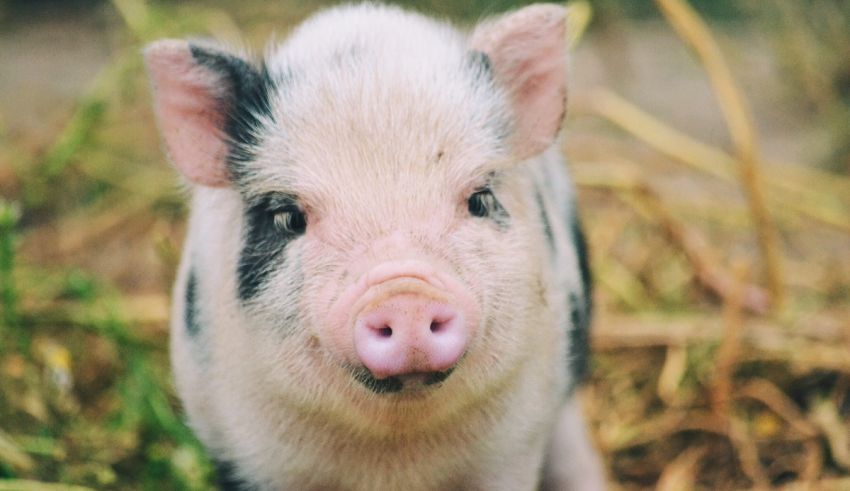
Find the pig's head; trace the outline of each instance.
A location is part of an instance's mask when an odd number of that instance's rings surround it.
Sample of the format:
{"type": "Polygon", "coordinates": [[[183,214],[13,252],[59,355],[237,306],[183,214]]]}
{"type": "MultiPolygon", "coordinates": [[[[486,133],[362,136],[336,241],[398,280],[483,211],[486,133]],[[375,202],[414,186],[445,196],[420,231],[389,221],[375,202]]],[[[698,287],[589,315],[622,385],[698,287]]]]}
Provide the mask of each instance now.
{"type": "Polygon", "coordinates": [[[194,239],[188,250],[200,281],[214,281],[224,301],[199,307],[217,312],[206,317],[214,343],[232,342],[238,363],[252,366],[248,383],[305,408],[361,409],[359,418],[370,418],[414,404],[431,406],[427,417],[441,417],[496,391],[534,351],[530,341],[545,306],[541,282],[541,234],[518,165],[553,145],[565,107],[564,9],[554,5],[532,6],[479,26],[469,37],[427,20],[389,8],[366,5],[316,16],[257,64],[213,45],[174,41],[154,42],[145,52],[159,125],[169,156],[207,208],[196,210],[211,240],[235,245],[229,248],[194,239]],[[197,250],[213,247],[220,253],[217,260],[197,250]],[[394,30],[397,43],[382,42],[394,30]],[[344,24],[333,18],[345,14],[344,24]]]}

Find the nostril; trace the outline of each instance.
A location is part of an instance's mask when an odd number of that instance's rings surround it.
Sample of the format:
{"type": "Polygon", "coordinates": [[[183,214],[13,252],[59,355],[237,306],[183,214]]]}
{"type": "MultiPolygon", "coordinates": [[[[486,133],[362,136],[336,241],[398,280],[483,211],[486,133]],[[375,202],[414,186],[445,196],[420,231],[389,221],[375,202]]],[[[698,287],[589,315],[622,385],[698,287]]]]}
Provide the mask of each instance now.
{"type": "Polygon", "coordinates": [[[380,337],[387,338],[391,337],[393,332],[391,327],[387,326],[385,326],[377,330],[378,333],[380,337]]]}
{"type": "Polygon", "coordinates": [[[438,316],[430,321],[430,332],[436,334],[448,333],[454,330],[452,326],[455,320],[455,316],[438,316]]]}

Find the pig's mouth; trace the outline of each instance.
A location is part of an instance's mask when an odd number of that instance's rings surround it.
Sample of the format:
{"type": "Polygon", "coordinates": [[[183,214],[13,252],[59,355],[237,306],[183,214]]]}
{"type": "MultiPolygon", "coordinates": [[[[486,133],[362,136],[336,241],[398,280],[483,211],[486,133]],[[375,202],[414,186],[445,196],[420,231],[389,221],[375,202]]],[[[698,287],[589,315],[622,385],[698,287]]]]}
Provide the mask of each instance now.
{"type": "Polygon", "coordinates": [[[415,392],[422,391],[439,386],[454,371],[454,367],[444,371],[421,373],[414,373],[396,376],[392,376],[381,379],[374,377],[370,371],[365,367],[358,367],[351,370],[352,376],[356,380],[369,390],[377,394],[385,394],[407,392],[415,392]]]}

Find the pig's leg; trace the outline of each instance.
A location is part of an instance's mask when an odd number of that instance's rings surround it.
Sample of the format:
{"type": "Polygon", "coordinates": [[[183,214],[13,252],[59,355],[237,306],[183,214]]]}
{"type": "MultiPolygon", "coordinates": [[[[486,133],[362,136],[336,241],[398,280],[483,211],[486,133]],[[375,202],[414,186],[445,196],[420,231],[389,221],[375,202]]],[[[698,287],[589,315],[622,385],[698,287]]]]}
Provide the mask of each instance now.
{"type": "Polygon", "coordinates": [[[605,489],[605,482],[604,473],[596,451],[593,447],[588,434],[577,397],[574,395],[562,408],[549,449],[540,491],[596,491],[605,489]]]}

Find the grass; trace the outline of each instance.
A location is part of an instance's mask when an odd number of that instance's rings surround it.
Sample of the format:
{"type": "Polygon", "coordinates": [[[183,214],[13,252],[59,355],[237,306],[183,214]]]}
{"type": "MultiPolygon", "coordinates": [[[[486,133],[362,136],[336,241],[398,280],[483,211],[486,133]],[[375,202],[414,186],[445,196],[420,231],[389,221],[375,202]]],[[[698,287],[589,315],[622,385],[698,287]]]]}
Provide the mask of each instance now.
{"type": "MultiPolygon", "coordinates": [[[[731,148],[718,148],[680,130],[603,85],[574,94],[567,146],[589,235],[597,289],[592,378],[582,396],[614,489],[847,489],[850,485],[850,276],[846,261],[850,243],[850,177],[805,166],[768,161],[760,152],[759,139],[726,52],[708,25],[680,0],[658,0],[659,11],[693,51],[730,123],[731,148]]],[[[203,32],[230,39],[247,25],[246,38],[261,43],[275,23],[294,24],[314,8],[302,2],[283,7],[248,1],[236,12],[221,2],[201,5],[115,0],[107,5],[119,19],[116,54],[78,101],[72,114],[51,139],[31,146],[17,142],[0,126],[0,308],[0,490],[163,489],[210,489],[213,468],[184,422],[171,384],[167,352],[168,295],[184,231],[185,207],[173,173],[161,156],[138,51],[149,39],[203,32]]],[[[846,110],[839,61],[818,73],[811,43],[782,44],[783,48],[806,60],[799,79],[820,121],[836,121],[828,130],[837,136],[846,110]],[[835,73],[835,88],[822,81],[828,73],[835,73]]],[[[431,2],[427,10],[473,20],[491,6],[431,2]]],[[[592,5],[607,12],[611,2],[581,3],[579,25],[589,19],[592,5]]],[[[754,10],[749,22],[775,17],[770,5],[754,10]]],[[[818,38],[802,24],[792,39],[818,38]]],[[[796,7],[785,2],[775,18],[785,19],[796,7]]],[[[841,155],[841,139],[824,154],[841,155]]],[[[850,15],[839,7],[831,15],[850,15]]]]}

